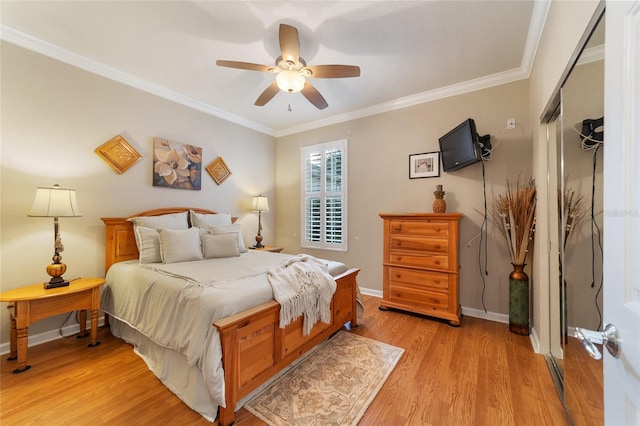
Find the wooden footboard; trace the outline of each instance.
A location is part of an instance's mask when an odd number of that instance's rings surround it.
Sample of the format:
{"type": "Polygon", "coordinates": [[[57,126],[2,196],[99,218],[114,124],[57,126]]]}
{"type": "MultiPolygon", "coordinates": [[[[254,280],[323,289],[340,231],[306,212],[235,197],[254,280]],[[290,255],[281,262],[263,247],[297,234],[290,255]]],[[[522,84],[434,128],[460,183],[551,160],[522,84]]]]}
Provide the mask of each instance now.
{"type": "Polygon", "coordinates": [[[220,407],[218,419],[221,426],[231,425],[235,419],[235,409],[237,402],[285,367],[349,322],[353,326],[357,326],[356,295],[357,284],[355,279],[360,269],[351,269],[336,277],[337,287],[331,303],[332,318],[330,324],[317,323],[308,336],[302,336],[302,317],[283,328],[279,328],[279,315],[280,305],[273,300],[214,323],[220,334],[223,356],[223,364],[225,380],[226,407],[220,407]]]}
{"type": "MultiPolygon", "coordinates": [[[[219,331],[222,345],[226,400],[226,408],[220,407],[218,418],[220,425],[226,426],[234,422],[234,413],[237,402],[303,354],[341,328],[349,321],[353,327],[357,326],[357,315],[356,302],[357,286],[356,279],[359,269],[351,269],[336,277],[337,287],[331,303],[332,318],[330,324],[317,323],[308,336],[302,336],[302,318],[298,319],[282,330],[279,326],[279,315],[280,305],[274,301],[268,302],[219,321],[213,324],[219,331]]],[[[132,223],[125,218],[101,218],[106,226],[105,272],[114,263],[138,258],[138,250],[136,246],[132,223]]],[[[137,213],[131,216],[153,216],[190,211],[188,207],[169,207],[137,213]]],[[[207,214],[216,212],[198,208],[190,208],[198,213],[207,214]]]]}

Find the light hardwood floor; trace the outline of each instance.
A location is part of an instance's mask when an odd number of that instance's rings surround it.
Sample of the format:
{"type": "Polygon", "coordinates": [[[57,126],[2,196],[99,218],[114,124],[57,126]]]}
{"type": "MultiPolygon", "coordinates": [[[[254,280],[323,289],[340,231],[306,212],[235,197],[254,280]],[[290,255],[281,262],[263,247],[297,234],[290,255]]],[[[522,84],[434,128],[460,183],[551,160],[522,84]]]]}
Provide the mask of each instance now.
{"type": "MultiPolygon", "coordinates": [[[[404,355],[361,420],[360,425],[559,425],[569,425],[543,357],[533,352],[528,337],[511,334],[507,325],[468,317],[463,318],[461,327],[453,328],[441,321],[394,311],[379,311],[380,298],[365,296],[365,316],[355,333],[404,348],[404,355]]],[[[111,336],[106,328],[99,331],[100,347],[86,348],[87,339],[66,338],[29,348],[28,363],[33,367],[28,372],[16,375],[11,374],[15,363],[7,361],[5,355],[0,363],[0,422],[3,426],[16,425],[211,425],[206,420],[188,408],[157,380],[129,345],[111,336]]],[[[264,424],[242,408],[237,414],[236,425],[260,425],[264,424]]]]}

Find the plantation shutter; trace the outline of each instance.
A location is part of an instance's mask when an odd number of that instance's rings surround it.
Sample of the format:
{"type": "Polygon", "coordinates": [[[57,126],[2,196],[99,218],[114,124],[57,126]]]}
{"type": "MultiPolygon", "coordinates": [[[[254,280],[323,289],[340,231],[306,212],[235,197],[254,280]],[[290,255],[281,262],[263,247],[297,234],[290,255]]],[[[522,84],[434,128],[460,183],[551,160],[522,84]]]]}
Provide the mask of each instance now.
{"type": "Polygon", "coordinates": [[[303,202],[302,223],[303,228],[301,246],[304,247],[346,251],[347,247],[346,222],[346,140],[309,146],[302,149],[303,202]]]}

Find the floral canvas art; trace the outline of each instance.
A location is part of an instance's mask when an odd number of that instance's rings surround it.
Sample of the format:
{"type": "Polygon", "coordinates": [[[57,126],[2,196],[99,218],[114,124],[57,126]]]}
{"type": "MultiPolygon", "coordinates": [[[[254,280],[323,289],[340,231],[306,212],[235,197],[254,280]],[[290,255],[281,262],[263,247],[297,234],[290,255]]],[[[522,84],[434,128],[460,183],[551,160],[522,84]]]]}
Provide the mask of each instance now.
{"type": "Polygon", "coordinates": [[[201,190],[202,148],[186,144],[174,142],[159,138],[154,138],[154,157],[153,180],[153,186],[176,188],[180,189],[201,190]]]}

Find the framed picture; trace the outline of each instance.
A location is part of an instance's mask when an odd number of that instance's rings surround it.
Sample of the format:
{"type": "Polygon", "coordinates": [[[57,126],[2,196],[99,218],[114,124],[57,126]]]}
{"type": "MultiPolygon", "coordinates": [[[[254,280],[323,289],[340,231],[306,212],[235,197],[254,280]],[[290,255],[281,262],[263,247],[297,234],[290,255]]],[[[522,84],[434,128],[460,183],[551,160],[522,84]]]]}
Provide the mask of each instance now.
{"type": "Polygon", "coordinates": [[[213,179],[219,185],[231,175],[231,172],[222,158],[223,157],[217,157],[206,169],[213,179]]]}
{"type": "Polygon", "coordinates": [[[202,148],[191,145],[174,142],[159,138],[154,138],[153,177],[153,186],[193,190],[201,190],[201,172],[202,148]]]}
{"type": "Polygon", "coordinates": [[[141,155],[119,134],[96,149],[95,152],[110,166],[119,174],[123,173],[141,159],[141,155]]]}
{"type": "Polygon", "coordinates": [[[430,153],[413,154],[409,156],[409,179],[437,177],[440,176],[440,161],[439,152],[428,152],[430,153]]]}

